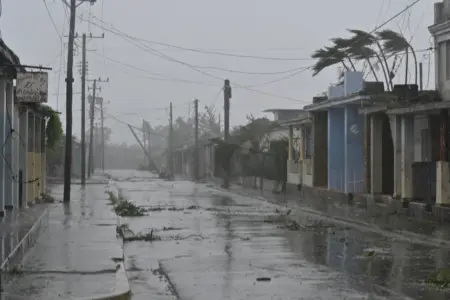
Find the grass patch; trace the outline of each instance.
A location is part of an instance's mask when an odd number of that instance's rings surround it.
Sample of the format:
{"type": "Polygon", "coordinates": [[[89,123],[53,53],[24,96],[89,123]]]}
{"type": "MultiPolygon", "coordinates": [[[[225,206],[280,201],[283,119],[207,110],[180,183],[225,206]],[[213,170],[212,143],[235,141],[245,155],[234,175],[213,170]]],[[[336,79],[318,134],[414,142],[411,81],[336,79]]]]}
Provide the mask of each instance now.
{"type": "Polygon", "coordinates": [[[441,269],[430,275],[426,282],[427,284],[433,287],[442,288],[448,288],[450,285],[450,269],[441,269]]]}
{"type": "Polygon", "coordinates": [[[119,216],[124,217],[133,217],[144,216],[146,211],[145,209],[138,206],[127,200],[121,191],[120,189],[117,195],[115,194],[111,191],[106,191],[109,200],[111,205],[113,205],[113,209],[115,213],[119,216]]]}

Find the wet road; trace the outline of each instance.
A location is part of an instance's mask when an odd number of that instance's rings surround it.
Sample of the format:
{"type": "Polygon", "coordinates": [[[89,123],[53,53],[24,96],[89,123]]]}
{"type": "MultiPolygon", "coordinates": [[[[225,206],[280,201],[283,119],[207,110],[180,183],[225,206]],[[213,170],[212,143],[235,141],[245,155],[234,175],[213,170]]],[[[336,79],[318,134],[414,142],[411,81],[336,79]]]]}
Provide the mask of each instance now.
{"type": "Polygon", "coordinates": [[[425,283],[425,279],[438,268],[449,268],[450,249],[410,242],[352,226],[347,226],[298,211],[289,211],[280,206],[252,198],[216,190],[205,185],[188,182],[164,182],[143,172],[112,172],[113,185],[119,187],[129,200],[150,210],[148,216],[122,219],[136,235],[152,232],[157,241],[134,241],[125,243],[125,260],[134,299],[281,299],[450,299],[450,290],[436,288],[425,283]],[[296,220],[298,224],[293,224],[288,218],[296,220]]]}

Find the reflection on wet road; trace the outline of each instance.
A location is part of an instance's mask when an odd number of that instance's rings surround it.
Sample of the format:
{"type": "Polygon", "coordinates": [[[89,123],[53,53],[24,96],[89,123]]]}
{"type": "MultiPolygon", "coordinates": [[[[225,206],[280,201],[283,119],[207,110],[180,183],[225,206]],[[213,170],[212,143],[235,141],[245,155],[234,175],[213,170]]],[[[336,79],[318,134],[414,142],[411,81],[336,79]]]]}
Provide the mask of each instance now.
{"type": "Polygon", "coordinates": [[[125,243],[126,262],[134,299],[363,299],[450,299],[450,291],[427,286],[425,279],[438,268],[449,268],[449,249],[420,245],[374,233],[317,219],[303,212],[288,211],[279,206],[251,198],[215,190],[205,185],[188,182],[165,182],[137,172],[126,173],[122,172],[112,172],[115,183],[133,203],[150,208],[148,216],[122,219],[135,234],[153,231],[161,240],[151,242],[139,241],[125,243]],[[297,221],[293,226],[287,218],[287,214],[297,221]]]}

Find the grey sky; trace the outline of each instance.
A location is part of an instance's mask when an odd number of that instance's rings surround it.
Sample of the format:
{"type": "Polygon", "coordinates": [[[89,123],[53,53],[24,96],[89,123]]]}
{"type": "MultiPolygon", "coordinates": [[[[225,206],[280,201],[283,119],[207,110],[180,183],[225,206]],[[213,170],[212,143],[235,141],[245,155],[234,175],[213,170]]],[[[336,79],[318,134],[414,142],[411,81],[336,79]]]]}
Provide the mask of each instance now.
{"type": "MultiPolygon", "coordinates": [[[[99,36],[104,30],[93,24],[89,25],[80,19],[88,19],[90,9],[93,23],[101,24],[101,20],[118,30],[135,37],[190,48],[211,50],[244,55],[286,58],[307,58],[300,61],[247,59],[191,52],[154,44],[145,45],[163,53],[171,58],[197,66],[217,67],[247,72],[266,73],[310,66],[313,62],[308,59],[312,51],[329,43],[329,38],[346,35],[346,28],[356,28],[369,31],[408,5],[413,0],[333,0],[315,1],[293,0],[230,0],[226,2],[215,0],[174,0],[170,1],[140,0],[102,0],[93,6],[84,4],[79,7],[76,33],[89,32],[99,36]]],[[[170,101],[174,106],[174,117],[187,115],[189,111],[189,102],[198,97],[201,108],[212,103],[224,83],[220,80],[203,75],[184,65],[163,59],[136,47],[120,37],[105,30],[105,40],[90,40],[88,47],[97,51],[88,53],[90,77],[110,77],[110,83],[102,85],[101,94],[108,103],[107,111],[125,121],[140,126],[142,116],[154,125],[167,123],[167,108],[170,101]],[[163,74],[171,78],[200,82],[200,84],[153,80],[161,77],[150,73],[163,74]],[[105,59],[102,55],[145,70],[141,71],[105,59]]],[[[56,95],[60,65],[61,41],[54,28],[42,0],[3,0],[3,11],[0,21],[3,40],[19,55],[23,64],[48,65],[54,68],[50,76],[50,105],[64,112],[66,49],[64,49],[64,64],[59,82],[59,100],[56,95]]],[[[269,84],[263,84],[283,77],[289,74],[261,75],[250,75],[207,69],[201,69],[220,78],[227,78],[240,86],[259,85],[252,88],[262,93],[234,87],[232,100],[231,125],[243,124],[246,114],[262,115],[262,110],[269,108],[300,108],[311,101],[313,96],[326,90],[327,86],[336,80],[337,70],[331,67],[313,79],[309,70],[290,78],[269,84]],[[270,96],[263,93],[275,94],[281,97],[270,96]],[[282,97],[298,100],[288,100],[282,97]]],[[[433,22],[433,3],[424,0],[386,27],[397,31],[401,29],[406,38],[413,36],[412,44],[417,49],[430,48],[430,37],[427,28],[433,22]]],[[[68,33],[68,19],[65,14],[65,7],[60,0],[47,0],[48,7],[59,32],[68,33]]],[[[125,126],[108,118],[105,124],[113,129],[115,141],[133,142],[133,138],[125,126]]],[[[417,58],[424,63],[425,84],[430,88],[434,87],[433,59],[428,77],[429,64],[426,53],[419,53],[417,58]]],[[[75,94],[74,99],[74,133],[80,135],[80,94],[75,94]]],[[[75,67],[75,91],[79,93],[80,87],[78,67],[75,67]]],[[[223,95],[215,102],[217,109],[222,110],[223,95]]],[[[78,50],[75,65],[80,63],[81,54],[78,50]]],[[[400,73],[396,80],[404,80],[404,71],[400,73]]]]}

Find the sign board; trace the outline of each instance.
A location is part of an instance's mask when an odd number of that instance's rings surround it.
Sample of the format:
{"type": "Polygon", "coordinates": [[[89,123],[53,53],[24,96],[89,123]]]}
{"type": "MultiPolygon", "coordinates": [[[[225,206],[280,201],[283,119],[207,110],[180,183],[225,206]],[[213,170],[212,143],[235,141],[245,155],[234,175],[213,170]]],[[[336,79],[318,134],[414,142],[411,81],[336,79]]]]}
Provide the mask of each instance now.
{"type": "Polygon", "coordinates": [[[44,72],[20,72],[17,74],[16,87],[16,98],[19,103],[42,103],[48,101],[48,73],[44,72]]]}

